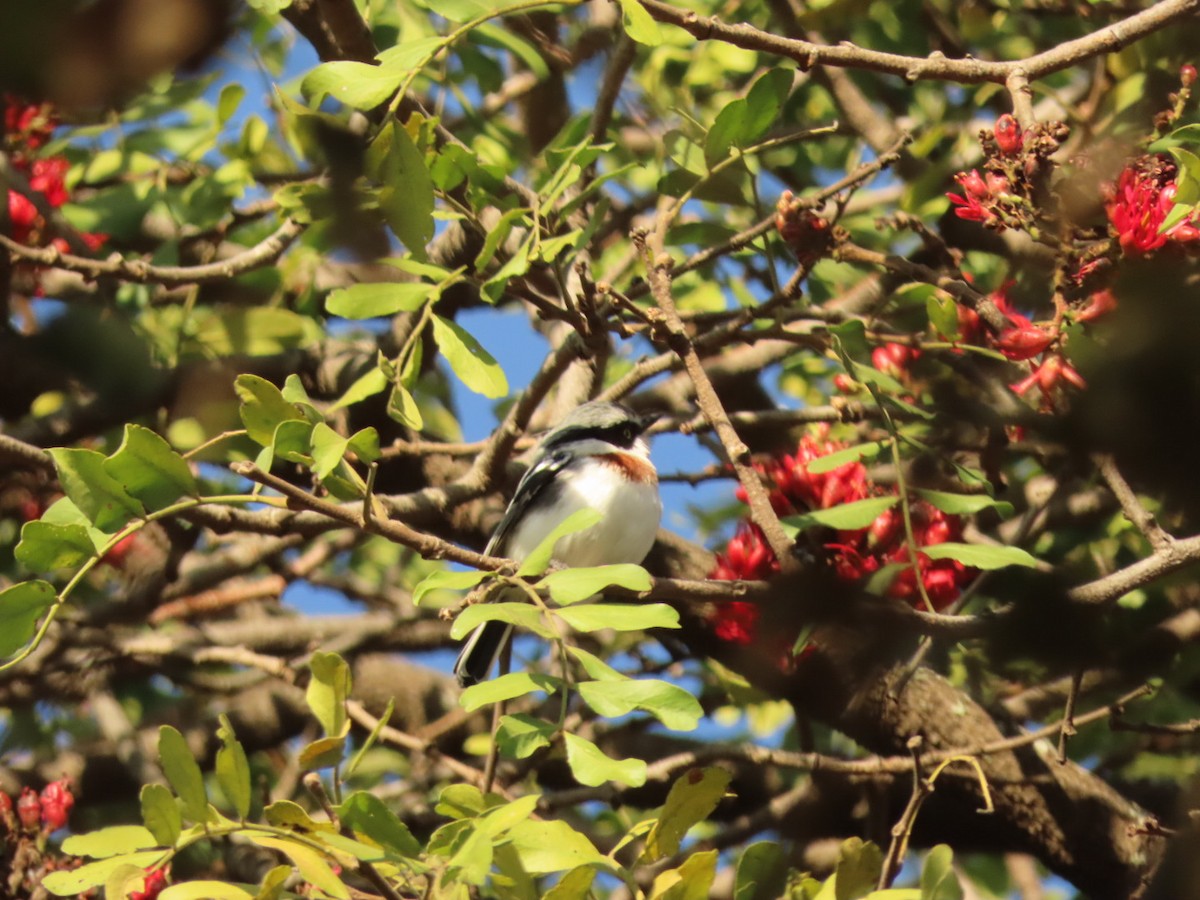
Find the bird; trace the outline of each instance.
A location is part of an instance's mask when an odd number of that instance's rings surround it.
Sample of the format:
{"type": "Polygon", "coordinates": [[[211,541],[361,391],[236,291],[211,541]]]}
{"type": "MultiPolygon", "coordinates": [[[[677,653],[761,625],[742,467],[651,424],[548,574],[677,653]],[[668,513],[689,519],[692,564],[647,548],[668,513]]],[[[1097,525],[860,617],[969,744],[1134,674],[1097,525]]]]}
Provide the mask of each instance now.
{"type": "MultiPolygon", "coordinates": [[[[587,567],[625,563],[640,564],[653,546],[662,512],[656,469],[651,461],[645,431],[660,417],[655,414],[639,415],[620,403],[593,401],[578,406],[540,440],[531,462],[484,552],[520,561],[531,552],[561,523],[578,511],[591,508],[603,515],[596,524],[558,539],[551,561],[570,567],[587,567]]],[[[485,680],[512,631],[512,624],[491,620],[477,627],[464,643],[453,670],[460,686],[465,688],[485,680]]]]}

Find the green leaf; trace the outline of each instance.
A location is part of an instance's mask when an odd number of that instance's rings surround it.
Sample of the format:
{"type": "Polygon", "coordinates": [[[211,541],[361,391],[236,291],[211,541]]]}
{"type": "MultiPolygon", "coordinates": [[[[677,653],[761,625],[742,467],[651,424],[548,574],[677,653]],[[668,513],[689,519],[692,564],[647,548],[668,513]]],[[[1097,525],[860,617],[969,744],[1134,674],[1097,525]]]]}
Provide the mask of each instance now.
{"type": "Polygon", "coordinates": [[[105,900],[128,900],[129,895],[134,892],[143,890],[147,873],[138,867],[128,864],[124,864],[111,872],[106,879],[103,888],[105,900]]]}
{"type": "Polygon", "coordinates": [[[543,896],[543,900],[587,900],[591,895],[591,887],[596,875],[596,869],[590,866],[581,866],[567,873],[548,891],[543,896]]]}
{"type": "Polygon", "coordinates": [[[596,510],[589,507],[579,510],[569,516],[547,535],[532,552],[526,556],[517,572],[517,576],[528,577],[541,574],[549,565],[558,541],[563,537],[583,531],[599,522],[603,516],[596,510]]]}
{"type": "Polygon", "coordinates": [[[171,786],[182,802],[184,816],[192,822],[202,823],[208,820],[208,805],[201,771],[182,734],[171,726],[165,725],[160,727],[158,749],[161,766],[171,786]]]}
{"type": "Polygon", "coordinates": [[[436,286],[420,282],[372,282],[356,284],[332,291],[326,299],[326,310],[332,315],[358,320],[391,316],[399,312],[413,312],[419,310],[423,304],[436,295],[436,286]]]}
{"type": "Polygon", "coordinates": [[[920,548],[920,552],[924,553],[931,559],[940,559],[947,558],[956,560],[967,566],[987,570],[997,569],[1012,565],[1036,568],[1038,564],[1037,559],[1024,550],[1017,547],[1007,546],[994,546],[947,542],[920,548]]]}
{"type": "Polygon", "coordinates": [[[187,462],[159,435],[150,429],[127,423],[122,443],[116,452],[104,462],[104,469],[131,495],[152,511],[163,509],[182,496],[197,496],[197,485],[187,462]]]}
{"type": "Polygon", "coordinates": [[[416,430],[420,430],[423,426],[423,417],[410,391],[401,384],[394,384],[392,393],[389,399],[387,411],[390,418],[416,430]]]}
{"type": "Polygon", "coordinates": [[[343,738],[349,726],[345,705],[351,686],[350,670],[344,659],[335,653],[316,652],[311,658],[309,665],[312,677],[306,690],[306,702],[328,737],[343,738]]]}
{"type": "Polygon", "coordinates": [[[546,639],[552,639],[554,635],[545,622],[541,610],[527,603],[515,602],[490,602],[471,605],[458,615],[452,625],[450,633],[453,638],[460,639],[464,637],[478,625],[486,621],[499,620],[518,626],[546,639]]]}
{"type": "Polygon", "coordinates": [[[293,801],[279,800],[270,804],[264,808],[263,815],[268,824],[294,831],[310,834],[319,834],[323,836],[337,831],[331,822],[314,820],[303,807],[293,801]]]}
{"type": "Polygon", "coordinates": [[[578,693],[592,709],[603,716],[618,717],[639,709],[651,713],[670,729],[678,731],[689,731],[694,729],[703,713],[701,706],[692,694],[678,686],[659,679],[620,680],[616,681],[585,681],[577,685],[578,693]]]}
{"type": "Polygon", "coordinates": [[[566,822],[560,819],[533,820],[528,818],[512,827],[509,835],[512,846],[516,852],[525,871],[534,875],[563,871],[583,865],[605,863],[605,858],[585,835],[577,831],[566,822]]]}
{"type": "Polygon", "coordinates": [[[523,759],[531,755],[539,749],[550,745],[551,740],[558,728],[552,723],[523,713],[512,715],[506,715],[501,717],[495,739],[500,751],[506,758],[523,759]]]}
{"type": "Polygon", "coordinates": [[[460,696],[459,705],[468,712],[489,704],[515,698],[534,691],[542,691],[549,695],[554,694],[562,685],[561,679],[551,676],[527,672],[513,672],[488,681],[482,682],[465,689],[460,696]]]}
{"type": "Polygon", "coordinates": [[[277,427],[282,423],[291,420],[302,420],[303,416],[295,406],[284,398],[279,388],[265,379],[255,375],[243,374],[235,379],[234,386],[241,403],[239,414],[250,438],[263,447],[273,446],[277,427]]]}
{"type": "Polygon", "coordinates": [[[423,0],[421,5],[454,23],[463,23],[478,19],[497,16],[512,8],[523,4],[526,0],[423,0]]]}
{"type": "Polygon", "coordinates": [[[486,835],[475,829],[467,829],[461,833],[447,866],[447,874],[456,881],[474,885],[483,885],[492,866],[494,851],[492,842],[486,835]]]}
{"type": "Polygon", "coordinates": [[[960,515],[969,515],[977,513],[985,509],[994,508],[1003,516],[1010,516],[1013,511],[1012,504],[1005,501],[999,501],[984,494],[961,494],[923,489],[914,489],[915,494],[941,511],[949,514],[960,515]]]}
{"type": "Polygon", "coordinates": [[[74,568],[97,553],[86,527],[75,524],[60,525],[38,520],[25,523],[21,530],[21,539],[14,552],[16,559],[29,570],[37,572],[47,572],[65,568],[74,568]]]}
{"type": "Polygon", "coordinates": [[[782,108],[790,93],[795,77],[795,71],[790,68],[777,68],[767,72],[757,79],[748,92],[745,101],[747,112],[739,146],[748,146],[760,140],[779,121],[782,108]]]}
{"type": "Polygon", "coordinates": [[[578,647],[568,646],[567,651],[579,661],[590,678],[599,681],[619,681],[628,680],[629,677],[619,672],[594,655],[578,647]]]}
{"type": "Polygon", "coordinates": [[[957,305],[951,296],[940,290],[935,290],[926,298],[925,305],[927,316],[931,325],[936,332],[950,339],[956,339],[959,334],[959,327],[957,305]]]}
{"type": "Polygon", "coordinates": [[[116,532],[132,518],[143,514],[143,508],[105,468],[105,457],[97,451],[86,449],[53,448],[48,451],[55,463],[64,492],[98,529],[111,533],[116,532]]]}
{"type": "Polygon", "coordinates": [[[371,146],[384,154],[376,175],[382,186],[379,195],[380,210],[395,235],[419,262],[427,259],[426,245],[434,234],[433,212],[435,204],[434,187],[422,152],[415,144],[407,129],[397,123],[388,123],[371,146]]]}
{"type": "Polygon", "coordinates": [[[662,603],[644,604],[609,604],[605,603],[569,607],[555,612],[576,631],[591,632],[606,628],[612,628],[619,631],[638,631],[653,628],[679,628],[679,613],[673,608],[662,603]]]}
{"type": "Polygon", "coordinates": [[[787,877],[787,862],[778,843],[773,841],[758,841],[747,847],[737,864],[733,900],[773,900],[784,893],[787,877]]]}
{"type": "Polygon", "coordinates": [[[568,763],[575,778],[581,784],[593,787],[612,781],[632,787],[640,787],[646,782],[647,766],[643,760],[632,758],[621,760],[614,760],[604,754],[594,743],[571,733],[564,733],[563,737],[566,748],[568,763]]]}
{"type": "Polygon", "coordinates": [[[492,808],[479,818],[477,826],[482,833],[494,840],[507,832],[515,826],[528,819],[535,809],[540,798],[539,794],[528,794],[513,801],[492,808]]]}
{"type": "Polygon", "coordinates": [[[569,605],[592,597],[607,587],[615,585],[634,591],[648,591],[652,585],[651,576],[642,567],[630,564],[620,564],[585,568],[566,569],[548,574],[537,583],[536,587],[548,589],[552,599],[561,606],[569,605]]]}
{"type": "Polygon", "coordinates": [[[434,337],[442,354],[461,381],[474,392],[493,399],[504,396],[508,393],[508,383],[503,370],[492,356],[480,345],[476,339],[456,323],[435,314],[432,319],[434,337]]]}
{"type": "Polygon", "coordinates": [[[60,896],[72,896],[105,884],[110,874],[124,866],[134,866],[144,869],[157,865],[164,859],[164,850],[147,850],[138,852],[129,853],[94,862],[72,869],[54,871],[44,876],[40,885],[51,893],[60,896]]]}
{"type": "Polygon", "coordinates": [[[366,791],[358,791],[349,795],[338,808],[339,819],[358,835],[374,842],[384,849],[408,858],[418,858],[421,853],[421,846],[408,828],[380,798],[366,791]]]}
{"type": "Polygon", "coordinates": [[[716,870],[717,850],[694,853],[678,868],[661,873],[656,877],[650,893],[650,900],[708,900],[716,870]]]}
{"type": "Polygon", "coordinates": [[[649,46],[657,46],[662,43],[662,33],[657,23],[637,0],[618,0],[623,12],[622,23],[625,30],[630,37],[639,43],[649,46]]]}
{"type": "Polygon", "coordinates": [[[686,833],[710,815],[724,796],[732,777],[727,770],[717,767],[690,769],[673,783],[666,800],[647,838],[641,861],[652,863],[677,853],[686,833]]]}
{"type": "Polygon", "coordinates": [[[419,606],[426,595],[435,590],[442,590],[461,591],[473,588],[491,574],[481,570],[456,571],[444,570],[438,570],[425,577],[413,590],[412,601],[414,605],[419,606]]]}
{"type": "Polygon", "coordinates": [[[435,812],[448,817],[458,819],[475,817],[485,810],[485,801],[482,792],[472,785],[464,784],[454,784],[445,788],[439,796],[438,801],[435,807],[435,812]]]}
{"type": "Polygon", "coordinates": [[[293,840],[265,836],[249,830],[246,835],[251,841],[266,848],[278,850],[287,856],[306,881],[337,900],[350,900],[350,890],[333,871],[323,854],[305,845],[293,840]]]}
{"type": "Polygon", "coordinates": [[[947,844],[938,844],[927,853],[922,869],[920,881],[920,900],[962,900],[964,893],[952,866],[953,852],[947,844]]]}
{"type": "Polygon", "coordinates": [[[46,581],[34,580],[13,585],[0,592],[0,657],[9,657],[22,648],[34,637],[39,621],[54,603],[57,595],[53,586],[46,581]]]}
{"type": "Polygon", "coordinates": [[[318,65],[305,76],[301,83],[301,91],[315,106],[319,106],[322,98],[327,95],[352,108],[360,110],[370,110],[386,101],[397,91],[405,77],[404,72],[389,66],[379,66],[355,61],[333,61],[318,65]]]}
{"type": "Polygon", "coordinates": [[[816,525],[826,526],[840,530],[855,530],[868,527],[878,516],[898,503],[900,498],[894,494],[893,496],[870,498],[820,510],[816,510],[797,516],[786,517],[782,521],[791,536],[806,528],[816,525]]]}
{"type": "Polygon", "coordinates": [[[349,440],[321,421],[314,426],[310,436],[314,476],[323,481],[336,469],[343,459],[349,444],[349,440]]]}
{"type": "Polygon", "coordinates": [[[157,839],[147,828],[139,825],[118,825],[104,828],[84,834],[68,836],[62,843],[62,852],[74,856],[82,856],[98,859],[104,859],[139,850],[144,850],[159,846],[157,839]]]}
{"type": "Polygon", "coordinates": [[[878,880],[882,869],[883,859],[882,851],[874,844],[855,837],[843,842],[839,848],[839,856],[835,871],[835,900],[857,900],[873,890],[878,880]]]}
{"type": "Polygon", "coordinates": [[[379,433],[374,426],[368,426],[352,434],[348,440],[348,449],[354,452],[361,461],[368,464],[379,459],[381,454],[379,433]]]}
{"type": "Polygon", "coordinates": [[[379,368],[375,367],[370,369],[358,378],[330,408],[330,412],[338,410],[362,401],[381,392],[388,387],[389,381],[386,374],[379,368]]]}
{"type": "Polygon", "coordinates": [[[203,880],[170,885],[158,894],[158,900],[254,900],[255,895],[240,887],[223,881],[203,880]]]}
{"type": "Polygon", "coordinates": [[[178,803],[171,791],[161,784],[154,783],[143,786],[140,793],[140,802],[144,825],[154,836],[159,845],[172,848],[179,838],[182,828],[182,821],[178,803]]]}
{"type": "Polygon", "coordinates": [[[550,77],[550,70],[544,57],[533,44],[508,29],[487,23],[482,23],[470,31],[471,39],[485,45],[505,49],[518,58],[537,80],[541,81],[550,77]]]}
{"type": "Polygon", "coordinates": [[[339,764],[343,760],[345,753],[345,738],[336,736],[320,738],[305,745],[297,757],[302,770],[313,771],[324,768],[329,768],[339,764]]]}
{"type": "Polygon", "coordinates": [[[310,465],[312,461],[310,454],[312,432],[315,426],[304,418],[281,421],[275,431],[271,446],[277,458],[303,465],[310,465]]]}
{"type": "Polygon", "coordinates": [[[218,122],[223,125],[235,114],[246,94],[245,87],[237,82],[230,82],[221,89],[217,105],[218,122]]]}
{"type": "Polygon", "coordinates": [[[222,747],[217,751],[215,766],[217,779],[222,791],[240,819],[245,819],[249,813],[251,797],[251,773],[245,750],[237,740],[227,715],[223,713],[218,717],[221,725],[217,732],[218,739],[222,741],[222,747]]]}
{"type": "Polygon", "coordinates": [[[852,446],[818,458],[808,463],[805,468],[809,474],[824,474],[849,463],[857,462],[862,459],[873,458],[885,449],[886,443],[882,441],[868,443],[852,446]]]}

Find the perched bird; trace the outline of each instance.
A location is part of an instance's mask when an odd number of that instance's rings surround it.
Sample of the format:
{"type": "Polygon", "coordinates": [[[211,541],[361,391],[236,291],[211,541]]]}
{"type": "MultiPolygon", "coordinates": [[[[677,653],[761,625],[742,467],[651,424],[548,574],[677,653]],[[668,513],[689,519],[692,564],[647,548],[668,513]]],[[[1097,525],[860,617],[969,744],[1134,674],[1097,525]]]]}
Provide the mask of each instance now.
{"type": "MultiPolygon", "coordinates": [[[[533,458],[486,549],[487,554],[522,560],[542,542],[555,527],[579,510],[593,508],[604,517],[594,525],[558,540],[552,560],[565,566],[582,567],[641,562],[652,548],[662,511],[656,470],[651,462],[644,432],[658,417],[654,415],[639,416],[621,404],[593,401],[577,407],[540,441],[533,458]]],[[[466,640],[453,670],[461,686],[466,687],[484,680],[511,633],[512,625],[492,620],[478,627],[466,640]]]]}

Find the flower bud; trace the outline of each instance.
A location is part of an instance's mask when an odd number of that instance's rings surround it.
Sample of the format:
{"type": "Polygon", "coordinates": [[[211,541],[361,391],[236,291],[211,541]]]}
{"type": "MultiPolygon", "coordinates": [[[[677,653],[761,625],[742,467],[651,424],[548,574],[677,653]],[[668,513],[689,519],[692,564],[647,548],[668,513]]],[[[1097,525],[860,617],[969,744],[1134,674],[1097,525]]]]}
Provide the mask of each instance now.
{"type": "Polygon", "coordinates": [[[50,832],[65,826],[70,810],[74,807],[75,800],[70,790],[68,781],[65,779],[48,784],[41,793],[41,822],[50,832]]]}
{"type": "Polygon", "coordinates": [[[17,804],[17,814],[23,828],[28,831],[36,831],[39,827],[41,819],[41,804],[37,792],[27,785],[22,791],[17,804]]]}
{"type": "Polygon", "coordinates": [[[1181,82],[1184,87],[1189,87],[1196,81],[1197,73],[1195,66],[1189,63],[1181,66],[1180,73],[1181,82]]]}
{"type": "Polygon", "coordinates": [[[1008,358],[1014,360],[1026,360],[1038,355],[1047,349],[1055,341],[1053,335],[1030,323],[1021,323],[1002,332],[996,339],[996,347],[1008,358]]]}
{"type": "Polygon", "coordinates": [[[994,129],[994,135],[998,146],[1001,152],[1006,155],[1013,155],[1020,151],[1023,145],[1023,135],[1018,121],[1011,114],[1003,114],[997,119],[994,129]]]}
{"type": "Polygon", "coordinates": [[[990,199],[990,192],[988,186],[977,170],[973,169],[969,172],[961,172],[955,175],[955,179],[962,187],[969,197],[979,200],[990,199]]]}

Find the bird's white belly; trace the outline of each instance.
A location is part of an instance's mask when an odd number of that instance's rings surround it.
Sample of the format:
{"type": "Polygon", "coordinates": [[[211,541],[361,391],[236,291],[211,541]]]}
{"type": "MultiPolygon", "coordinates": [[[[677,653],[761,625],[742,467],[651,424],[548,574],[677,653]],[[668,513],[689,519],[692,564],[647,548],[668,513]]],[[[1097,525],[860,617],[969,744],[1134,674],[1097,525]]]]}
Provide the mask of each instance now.
{"type": "Polygon", "coordinates": [[[654,543],[662,509],[655,485],[632,482],[617,468],[598,463],[578,470],[563,471],[559,476],[560,492],[552,510],[531,511],[517,529],[508,548],[508,555],[519,560],[525,557],[560,523],[578,510],[592,508],[602,513],[604,518],[594,526],[558,540],[553,560],[567,566],[579,567],[642,562],[654,543]]]}

